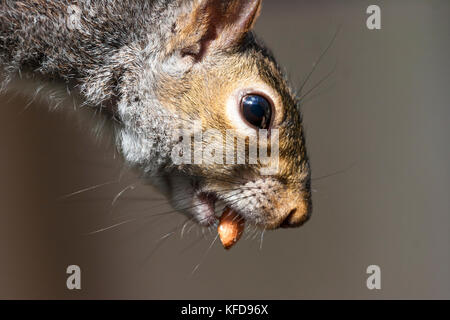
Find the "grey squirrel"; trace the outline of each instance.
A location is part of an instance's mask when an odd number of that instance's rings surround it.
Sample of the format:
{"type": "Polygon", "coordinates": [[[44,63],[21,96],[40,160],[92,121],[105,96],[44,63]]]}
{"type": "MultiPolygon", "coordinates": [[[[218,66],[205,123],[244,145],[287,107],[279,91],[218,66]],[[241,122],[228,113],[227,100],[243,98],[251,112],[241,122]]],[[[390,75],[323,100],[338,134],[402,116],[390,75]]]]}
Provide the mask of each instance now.
{"type": "Polygon", "coordinates": [[[312,207],[310,186],[311,177],[298,100],[289,87],[272,54],[253,33],[252,28],[261,8],[261,0],[81,0],[75,1],[39,0],[14,1],[0,0],[0,74],[4,88],[18,74],[28,74],[40,81],[57,80],[63,82],[81,97],[85,104],[102,110],[114,126],[116,144],[127,164],[135,168],[166,195],[174,207],[202,225],[209,226],[219,223],[215,213],[216,201],[232,209],[248,222],[266,229],[301,226],[310,216],[312,207]],[[279,130],[279,153],[278,172],[273,175],[261,175],[258,170],[263,164],[206,164],[174,165],[171,155],[178,141],[173,135],[174,130],[200,119],[203,130],[214,129],[220,132],[233,129],[244,136],[261,129],[279,130]]]}

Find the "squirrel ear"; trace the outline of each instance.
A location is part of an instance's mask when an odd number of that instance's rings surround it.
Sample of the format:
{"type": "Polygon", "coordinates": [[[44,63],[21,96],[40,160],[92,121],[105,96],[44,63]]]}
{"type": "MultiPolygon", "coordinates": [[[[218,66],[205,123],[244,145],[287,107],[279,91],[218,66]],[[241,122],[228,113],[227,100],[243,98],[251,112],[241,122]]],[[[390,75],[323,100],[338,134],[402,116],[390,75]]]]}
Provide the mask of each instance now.
{"type": "Polygon", "coordinates": [[[211,49],[227,49],[239,43],[247,32],[251,30],[259,14],[262,0],[197,0],[189,13],[181,15],[178,21],[179,26],[175,39],[170,46],[173,50],[177,48],[181,50],[183,56],[190,55],[194,57],[197,61],[202,59],[205,54],[211,49]]]}

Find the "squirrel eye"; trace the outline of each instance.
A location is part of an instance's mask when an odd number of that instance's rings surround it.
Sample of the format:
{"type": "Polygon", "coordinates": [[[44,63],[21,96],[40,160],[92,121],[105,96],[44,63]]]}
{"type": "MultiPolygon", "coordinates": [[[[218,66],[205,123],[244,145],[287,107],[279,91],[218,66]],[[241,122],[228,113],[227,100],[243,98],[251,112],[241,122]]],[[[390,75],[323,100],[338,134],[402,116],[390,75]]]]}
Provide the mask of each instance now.
{"type": "Polygon", "coordinates": [[[242,98],[241,105],[241,112],[242,116],[248,124],[256,128],[261,129],[268,129],[271,123],[272,111],[272,106],[270,102],[264,97],[260,95],[247,95],[242,98]]]}

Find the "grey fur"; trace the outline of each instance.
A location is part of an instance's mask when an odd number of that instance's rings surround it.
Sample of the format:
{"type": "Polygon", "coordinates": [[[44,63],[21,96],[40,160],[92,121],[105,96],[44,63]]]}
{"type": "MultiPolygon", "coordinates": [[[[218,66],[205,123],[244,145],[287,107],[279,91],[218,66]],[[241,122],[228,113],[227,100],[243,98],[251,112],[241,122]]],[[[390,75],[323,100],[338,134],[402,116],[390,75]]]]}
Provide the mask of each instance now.
{"type": "Polygon", "coordinates": [[[0,64],[3,68],[3,88],[19,72],[23,76],[48,80],[58,79],[65,82],[71,91],[75,91],[81,95],[84,104],[106,109],[112,106],[119,115],[125,128],[117,135],[119,146],[129,164],[146,166],[145,171],[153,171],[167,160],[168,145],[154,144],[154,140],[167,141],[168,119],[173,116],[164,111],[152,94],[165,62],[160,60],[159,52],[171,33],[170,28],[182,7],[181,1],[173,0],[134,0],[118,1],[114,0],[80,1],[33,0],[35,1],[0,1],[0,64]],[[136,122],[145,123],[145,126],[136,126],[136,122]],[[154,119],[149,123],[148,118],[154,119]]]}

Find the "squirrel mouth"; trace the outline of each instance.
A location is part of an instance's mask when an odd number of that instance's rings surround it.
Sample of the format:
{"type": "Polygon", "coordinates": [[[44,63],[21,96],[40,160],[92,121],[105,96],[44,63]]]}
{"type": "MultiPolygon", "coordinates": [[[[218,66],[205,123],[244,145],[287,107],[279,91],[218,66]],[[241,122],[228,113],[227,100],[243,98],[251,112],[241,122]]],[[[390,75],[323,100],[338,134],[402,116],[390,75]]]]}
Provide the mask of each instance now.
{"type": "Polygon", "coordinates": [[[212,192],[202,192],[196,195],[196,210],[197,215],[196,218],[201,225],[218,227],[217,228],[218,235],[225,249],[230,249],[239,240],[243,233],[245,226],[245,219],[239,212],[226,205],[221,212],[219,207],[216,211],[216,204],[219,199],[216,193],[212,192]]]}
{"type": "Polygon", "coordinates": [[[219,220],[217,215],[216,217],[216,203],[218,198],[216,194],[211,192],[202,192],[195,195],[194,206],[193,208],[196,215],[195,217],[200,225],[209,226],[215,226],[219,220]]]}

